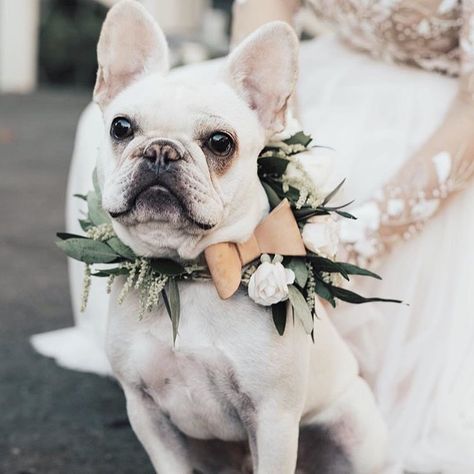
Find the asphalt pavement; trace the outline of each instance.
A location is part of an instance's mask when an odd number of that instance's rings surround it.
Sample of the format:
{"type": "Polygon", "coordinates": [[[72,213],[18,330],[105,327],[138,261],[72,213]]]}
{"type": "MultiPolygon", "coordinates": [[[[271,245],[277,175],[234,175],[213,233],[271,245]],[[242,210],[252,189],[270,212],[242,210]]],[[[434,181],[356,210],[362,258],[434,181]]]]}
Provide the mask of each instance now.
{"type": "Polygon", "coordinates": [[[44,90],[27,96],[0,96],[0,474],[149,474],[153,471],[143,450],[128,425],[123,394],[115,381],[93,375],[68,371],[58,367],[54,362],[35,353],[28,342],[32,334],[70,326],[73,320],[69,296],[65,257],[54,245],[56,231],[64,229],[64,200],[68,167],[73,145],[75,128],[80,112],[89,101],[90,93],[83,91],[44,90]]]}

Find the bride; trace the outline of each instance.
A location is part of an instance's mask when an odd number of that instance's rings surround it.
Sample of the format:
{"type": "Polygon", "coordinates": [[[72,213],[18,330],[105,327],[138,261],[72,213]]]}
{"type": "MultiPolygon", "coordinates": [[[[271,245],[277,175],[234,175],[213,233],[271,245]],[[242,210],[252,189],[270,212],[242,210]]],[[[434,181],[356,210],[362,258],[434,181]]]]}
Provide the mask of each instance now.
{"type": "MultiPolygon", "coordinates": [[[[328,161],[333,166],[332,177],[346,176],[345,194],[357,200],[352,211],[359,219],[340,229],[346,250],[354,260],[377,269],[385,281],[356,288],[364,294],[377,294],[404,299],[410,305],[341,305],[329,314],[357,357],[364,376],[370,383],[389,426],[391,439],[390,472],[472,474],[474,470],[474,280],[470,266],[474,263],[474,187],[471,178],[474,171],[474,0],[307,0],[304,7],[319,21],[328,21],[334,32],[302,44],[297,113],[304,129],[312,134],[318,144],[332,147],[336,153],[321,157],[316,173],[326,174],[328,161]]],[[[33,337],[33,342],[38,351],[56,358],[61,365],[108,375],[109,369],[102,346],[106,311],[105,283],[92,285],[88,309],[79,315],[82,265],[70,261],[71,290],[77,327],[33,337]]],[[[77,222],[80,203],[70,197],[74,193],[87,193],[95,160],[97,141],[103,123],[95,105],[91,105],[84,113],[79,126],[68,191],[67,214],[68,232],[80,232],[77,222]]],[[[235,43],[262,23],[282,18],[291,24],[301,5],[297,0],[240,0],[235,4],[233,36],[235,43]]],[[[179,69],[175,74],[204,74],[217,67],[216,62],[179,69]]]]}

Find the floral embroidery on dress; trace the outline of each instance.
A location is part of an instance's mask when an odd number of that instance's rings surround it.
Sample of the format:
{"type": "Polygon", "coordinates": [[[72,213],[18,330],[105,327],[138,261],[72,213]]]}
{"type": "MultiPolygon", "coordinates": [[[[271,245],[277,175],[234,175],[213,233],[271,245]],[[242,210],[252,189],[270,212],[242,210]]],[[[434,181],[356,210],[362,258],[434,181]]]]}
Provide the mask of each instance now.
{"type": "Polygon", "coordinates": [[[346,244],[349,251],[360,264],[372,264],[376,258],[382,255],[396,243],[402,240],[408,240],[421,230],[426,222],[430,219],[449,196],[465,188],[474,172],[474,160],[462,160],[465,151],[461,146],[457,156],[453,157],[447,150],[434,155],[431,159],[424,162],[426,168],[420,171],[426,174],[426,182],[419,180],[420,184],[418,187],[411,183],[386,186],[375,193],[373,198],[354,211],[358,218],[358,225],[353,225],[349,228],[343,221],[341,225],[341,241],[346,244]],[[434,177],[428,179],[429,174],[434,177]]]}
{"type": "Polygon", "coordinates": [[[425,69],[439,71],[452,75],[459,75],[459,62],[460,54],[459,41],[462,24],[462,8],[459,0],[306,0],[308,4],[319,18],[327,20],[336,25],[343,38],[356,47],[369,52],[376,57],[391,60],[415,64],[425,69]]]}

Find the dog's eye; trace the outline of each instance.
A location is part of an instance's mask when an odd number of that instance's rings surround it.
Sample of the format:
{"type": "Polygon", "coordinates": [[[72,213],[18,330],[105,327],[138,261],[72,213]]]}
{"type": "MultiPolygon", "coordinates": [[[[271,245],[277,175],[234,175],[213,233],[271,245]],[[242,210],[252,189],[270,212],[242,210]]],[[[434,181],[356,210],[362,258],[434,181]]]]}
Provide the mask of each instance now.
{"type": "Polygon", "coordinates": [[[117,117],[112,121],[110,133],[113,138],[117,140],[123,140],[132,136],[133,134],[133,128],[130,120],[124,117],[117,117]]]}
{"type": "Polygon", "coordinates": [[[226,156],[230,154],[234,147],[234,143],[232,138],[228,134],[221,132],[216,132],[209,137],[206,144],[210,151],[216,155],[222,156],[226,156]]]}

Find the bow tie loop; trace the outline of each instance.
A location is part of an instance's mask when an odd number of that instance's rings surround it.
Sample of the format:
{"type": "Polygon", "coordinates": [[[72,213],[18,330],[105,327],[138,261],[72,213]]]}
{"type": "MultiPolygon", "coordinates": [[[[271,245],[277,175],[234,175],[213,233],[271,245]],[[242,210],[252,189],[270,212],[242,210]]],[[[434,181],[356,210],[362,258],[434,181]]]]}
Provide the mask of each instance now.
{"type": "Polygon", "coordinates": [[[257,227],[249,239],[243,243],[224,242],[211,245],[204,252],[207,264],[213,281],[219,295],[223,299],[228,299],[236,292],[240,285],[242,266],[249,263],[265,253],[272,254],[279,254],[285,256],[306,256],[306,251],[299,228],[288,201],[284,199],[257,227]]]}

